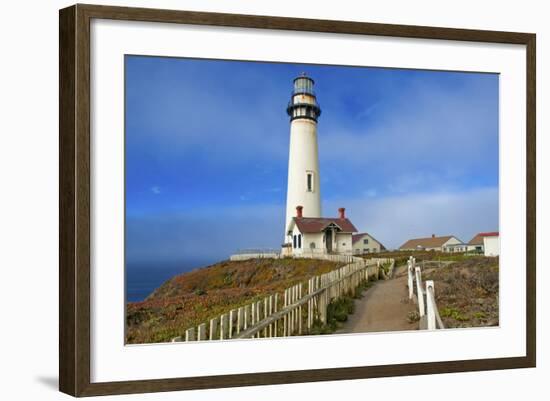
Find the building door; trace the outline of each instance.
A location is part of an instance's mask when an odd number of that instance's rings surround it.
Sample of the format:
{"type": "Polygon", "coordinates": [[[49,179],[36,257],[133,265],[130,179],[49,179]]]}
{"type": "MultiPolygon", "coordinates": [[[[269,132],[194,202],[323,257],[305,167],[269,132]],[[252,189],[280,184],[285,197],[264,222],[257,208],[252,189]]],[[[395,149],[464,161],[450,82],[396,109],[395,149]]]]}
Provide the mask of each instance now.
{"type": "Polygon", "coordinates": [[[330,253],[332,252],[332,230],[327,230],[325,233],[325,241],[327,252],[330,253]]]}

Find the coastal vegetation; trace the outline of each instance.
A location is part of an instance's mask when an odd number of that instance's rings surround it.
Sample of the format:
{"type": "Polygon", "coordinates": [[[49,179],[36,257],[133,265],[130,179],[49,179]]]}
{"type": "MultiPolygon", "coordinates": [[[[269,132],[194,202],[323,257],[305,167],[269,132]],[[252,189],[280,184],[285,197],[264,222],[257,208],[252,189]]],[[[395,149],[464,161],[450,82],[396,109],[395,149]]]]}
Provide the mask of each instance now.
{"type": "Polygon", "coordinates": [[[362,255],[365,259],[369,259],[382,257],[387,258],[391,258],[395,260],[395,265],[398,266],[406,264],[410,256],[415,257],[417,264],[418,264],[424,261],[438,262],[436,261],[447,262],[453,262],[466,260],[480,256],[478,254],[465,252],[459,252],[453,253],[431,250],[419,250],[417,251],[385,251],[385,252],[362,255]]]}
{"type": "Polygon", "coordinates": [[[131,344],[167,342],[174,337],[182,335],[187,328],[195,326],[230,310],[261,299],[268,295],[283,291],[290,286],[306,281],[311,277],[331,271],[342,266],[344,264],[323,260],[285,258],[281,259],[254,259],[243,261],[226,261],[178,275],[170,279],[155,290],[144,301],[126,303],[126,343],[131,344]]]}
{"type": "Polygon", "coordinates": [[[432,280],[436,283],[435,296],[440,315],[446,328],[455,328],[474,327],[497,326],[499,322],[499,258],[491,257],[476,256],[467,258],[438,268],[428,269],[423,272],[423,279],[432,280]]]}

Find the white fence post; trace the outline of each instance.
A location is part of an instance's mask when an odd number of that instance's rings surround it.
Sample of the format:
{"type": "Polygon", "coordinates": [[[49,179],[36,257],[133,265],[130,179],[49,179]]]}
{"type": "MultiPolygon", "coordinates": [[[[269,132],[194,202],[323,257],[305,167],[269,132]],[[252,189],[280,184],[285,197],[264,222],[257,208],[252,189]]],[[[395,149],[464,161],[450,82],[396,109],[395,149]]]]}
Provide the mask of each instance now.
{"type": "Polygon", "coordinates": [[[210,340],[214,340],[216,339],[217,325],[217,318],[214,318],[210,320],[209,337],[210,340]]]}
{"type": "MultiPolygon", "coordinates": [[[[263,318],[266,319],[267,319],[269,312],[269,301],[268,297],[266,297],[264,298],[263,307],[263,318]]],[[[267,325],[264,329],[264,337],[268,337],[268,333],[269,331],[267,325]]]]}
{"type": "Polygon", "coordinates": [[[408,274],[408,285],[409,295],[409,299],[412,299],[413,297],[413,280],[412,265],[412,261],[411,259],[407,262],[408,274]]]}
{"type": "Polygon", "coordinates": [[[245,305],[244,308],[244,315],[243,324],[243,328],[245,331],[248,327],[250,318],[250,305],[245,305]]]}
{"type": "MultiPolygon", "coordinates": [[[[261,313],[262,305],[262,301],[257,301],[256,306],[256,324],[259,324],[261,320],[261,313]]],[[[261,333],[259,330],[257,333],[257,338],[259,338],[261,337],[261,333]]]]}
{"type": "Polygon", "coordinates": [[[243,327],[244,308],[243,307],[239,307],[237,313],[237,327],[236,329],[238,335],[243,327]]]}
{"type": "Polygon", "coordinates": [[[425,314],[425,308],[423,291],[422,286],[421,271],[420,267],[417,266],[415,269],[415,273],[417,288],[417,292],[419,311],[420,317],[423,317],[425,314]]]}
{"type": "MultiPolygon", "coordinates": [[[[301,336],[302,333],[302,306],[299,306],[298,315],[298,331],[301,336]]],[[[297,297],[299,301],[302,297],[302,286],[301,282],[298,286],[298,292],[297,297]]]]}
{"type": "MultiPolygon", "coordinates": [[[[278,310],[278,293],[275,293],[274,298],[274,304],[273,311],[275,314],[278,310]]],[[[275,320],[274,325],[274,336],[277,337],[278,335],[278,322],[279,321],[275,320]]]]}
{"type": "Polygon", "coordinates": [[[229,321],[227,313],[226,313],[222,315],[220,319],[220,340],[228,339],[227,338],[227,331],[229,321]]]}
{"type": "Polygon", "coordinates": [[[197,339],[198,341],[202,341],[206,340],[206,325],[207,324],[203,323],[198,326],[197,335],[197,339]]]}
{"type": "Polygon", "coordinates": [[[236,310],[232,309],[234,310],[230,310],[229,314],[228,323],[228,339],[230,339],[232,338],[233,326],[234,320],[236,316],[236,310]]]}
{"type": "Polygon", "coordinates": [[[434,282],[431,280],[426,281],[427,305],[427,326],[428,330],[435,330],[436,328],[435,306],[434,303],[435,294],[434,293],[434,282]]]}
{"type": "Polygon", "coordinates": [[[195,335],[195,328],[190,328],[186,330],[185,335],[185,341],[194,341],[196,340],[195,335]]]}

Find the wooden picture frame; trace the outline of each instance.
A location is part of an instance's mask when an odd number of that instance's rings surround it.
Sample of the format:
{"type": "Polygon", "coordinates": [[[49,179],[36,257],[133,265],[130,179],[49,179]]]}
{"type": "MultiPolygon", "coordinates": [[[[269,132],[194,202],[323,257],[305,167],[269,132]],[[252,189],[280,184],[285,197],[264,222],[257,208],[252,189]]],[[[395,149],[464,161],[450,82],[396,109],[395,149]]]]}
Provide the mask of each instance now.
{"type": "Polygon", "coordinates": [[[59,307],[60,313],[59,340],[59,387],[62,392],[75,396],[86,396],[259,385],[397,376],[534,367],[536,362],[536,223],[535,122],[536,118],[535,93],[535,58],[536,38],[534,34],[351,22],[260,16],[86,5],[76,5],[60,10],[59,21],[60,32],[59,119],[60,128],[59,205],[60,231],[59,244],[60,266],[59,307]],[[339,368],[178,378],[92,383],[90,379],[90,295],[90,120],[90,20],[102,19],[199,25],[351,34],[526,45],[527,94],[526,142],[527,148],[526,241],[526,356],[519,357],[339,368]]]}

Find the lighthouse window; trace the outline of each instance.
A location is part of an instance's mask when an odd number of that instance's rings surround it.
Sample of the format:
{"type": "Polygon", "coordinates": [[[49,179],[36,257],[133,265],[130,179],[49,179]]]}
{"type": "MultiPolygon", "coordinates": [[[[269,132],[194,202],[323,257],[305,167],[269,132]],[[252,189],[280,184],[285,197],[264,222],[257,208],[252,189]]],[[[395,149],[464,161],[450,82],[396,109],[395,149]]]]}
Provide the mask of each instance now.
{"type": "Polygon", "coordinates": [[[313,86],[313,82],[310,79],[306,78],[300,78],[295,81],[295,85],[294,90],[295,88],[295,93],[301,93],[303,92],[312,93],[313,86]]]}
{"type": "Polygon", "coordinates": [[[297,237],[295,234],[293,237],[293,248],[297,248],[297,237]]]}
{"type": "Polygon", "coordinates": [[[314,176],[313,172],[308,172],[310,171],[306,172],[306,184],[307,192],[313,192],[314,190],[314,176]]]}
{"type": "Polygon", "coordinates": [[[301,241],[302,237],[301,234],[298,234],[298,248],[299,248],[303,247],[301,245],[301,241]]]}

